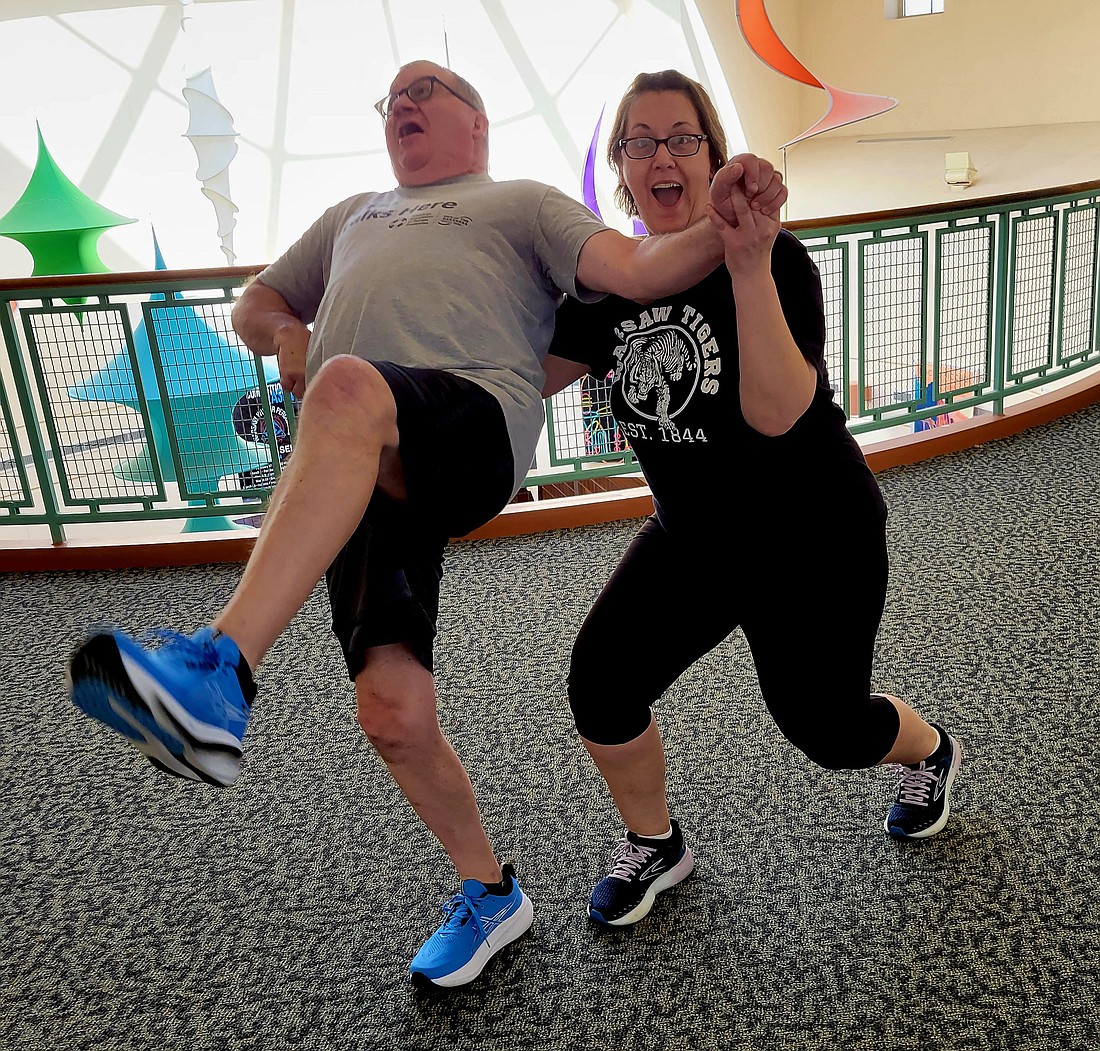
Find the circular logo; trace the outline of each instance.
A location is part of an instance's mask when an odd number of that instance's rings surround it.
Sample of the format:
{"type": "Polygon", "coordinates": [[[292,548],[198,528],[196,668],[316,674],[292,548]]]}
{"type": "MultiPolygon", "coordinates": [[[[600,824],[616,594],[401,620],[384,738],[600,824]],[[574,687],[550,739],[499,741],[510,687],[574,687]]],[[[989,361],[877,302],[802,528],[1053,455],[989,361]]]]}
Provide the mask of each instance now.
{"type": "Polygon", "coordinates": [[[699,351],[690,333],[679,325],[661,325],[630,336],[617,353],[619,360],[618,374],[624,397],[638,415],[668,425],[673,417],[680,413],[691,399],[699,382],[701,372],[699,351]]]}

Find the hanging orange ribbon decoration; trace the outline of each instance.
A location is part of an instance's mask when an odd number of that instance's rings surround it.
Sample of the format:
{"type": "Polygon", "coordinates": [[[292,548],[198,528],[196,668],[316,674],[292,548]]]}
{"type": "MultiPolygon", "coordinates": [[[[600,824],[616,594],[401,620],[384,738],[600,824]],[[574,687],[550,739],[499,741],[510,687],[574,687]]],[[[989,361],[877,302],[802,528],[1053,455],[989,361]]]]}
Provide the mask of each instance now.
{"type": "Polygon", "coordinates": [[[846,91],[824,83],[807,69],[784,45],[767,16],[764,0],[736,0],[736,10],[739,27],[746,42],[755,55],[776,72],[809,86],[824,89],[829,99],[829,107],[824,115],[813,125],[780,147],[784,149],[798,142],[828,131],[885,113],[897,105],[899,101],[892,97],[846,91]]]}

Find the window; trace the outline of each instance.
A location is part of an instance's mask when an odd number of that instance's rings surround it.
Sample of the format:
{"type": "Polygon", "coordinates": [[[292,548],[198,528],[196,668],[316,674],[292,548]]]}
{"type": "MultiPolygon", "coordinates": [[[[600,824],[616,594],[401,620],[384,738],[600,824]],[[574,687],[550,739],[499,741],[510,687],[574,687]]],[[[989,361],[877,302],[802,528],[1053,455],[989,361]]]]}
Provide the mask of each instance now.
{"type": "Polygon", "coordinates": [[[944,9],[944,0],[884,0],[884,10],[886,18],[893,19],[930,14],[943,13],[944,9]]]}

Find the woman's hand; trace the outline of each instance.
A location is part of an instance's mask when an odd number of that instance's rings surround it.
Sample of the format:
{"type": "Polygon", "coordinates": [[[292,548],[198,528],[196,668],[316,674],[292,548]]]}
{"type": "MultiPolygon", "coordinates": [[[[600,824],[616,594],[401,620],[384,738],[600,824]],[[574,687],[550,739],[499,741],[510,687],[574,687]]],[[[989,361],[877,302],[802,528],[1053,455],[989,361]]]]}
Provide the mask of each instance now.
{"type": "Polygon", "coordinates": [[[777,220],[788,197],[788,191],[782,180],[782,176],[769,161],[750,153],[733,156],[715,176],[712,182],[712,198],[719,211],[728,221],[732,222],[732,211],[728,215],[725,205],[730,186],[739,184],[752,209],[764,212],[777,220]],[[719,199],[714,199],[716,192],[719,199]]]}
{"type": "Polygon", "coordinates": [[[772,247],[781,227],[777,217],[767,211],[753,208],[745,194],[743,180],[733,181],[728,178],[721,181],[717,175],[711,187],[711,200],[706,207],[709,219],[724,241],[726,266],[735,281],[740,274],[770,273],[770,263],[772,247]]]}

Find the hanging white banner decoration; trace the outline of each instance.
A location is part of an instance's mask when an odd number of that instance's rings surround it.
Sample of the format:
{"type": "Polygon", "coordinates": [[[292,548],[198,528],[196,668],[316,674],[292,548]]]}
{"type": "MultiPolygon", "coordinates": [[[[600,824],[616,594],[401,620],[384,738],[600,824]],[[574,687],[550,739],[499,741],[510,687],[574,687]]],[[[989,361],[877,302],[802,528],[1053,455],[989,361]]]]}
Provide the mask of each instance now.
{"type": "MultiPolygon", "coordinates": [[[[231,196],[228,167],[238,151],[237,137],[232,115],[219,100],[210,66],[188,74],[183,92],[189,113],[189,124],[185,134],[195,150],[198,162],[196,177],[202,184],[202,193],[213,203],[217,221],[217,235],[221,242],[221,248],[231,266],[237,258],[233,246],[233,234],[238,209],[231,196]]],[[[190,14],[191,0],[180,0],[183,10],[180,26],[186,33],[194,19],[190,14]]]]}

